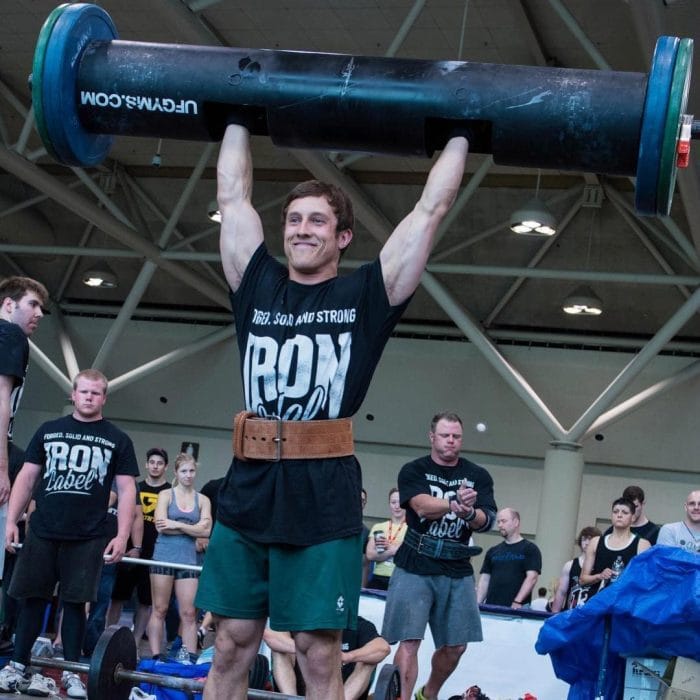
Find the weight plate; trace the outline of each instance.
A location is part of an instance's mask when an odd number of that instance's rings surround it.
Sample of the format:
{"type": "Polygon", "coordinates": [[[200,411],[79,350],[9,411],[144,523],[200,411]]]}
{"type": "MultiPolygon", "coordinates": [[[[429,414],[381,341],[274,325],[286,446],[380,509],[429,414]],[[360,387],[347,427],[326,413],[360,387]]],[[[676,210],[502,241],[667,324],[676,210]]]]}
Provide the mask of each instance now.
{"type": "Polygon", "coordinates": [[[687,107],[688,98],[692,68],[693,44],[693,39],[681,39],[676,58],[673,75],[667,117],[664,130],[657,191],[657,210],[660,215],[669,215],[676,183],[677,169],[677,149],[682,119],[687,107]]]}
{"type": "Polygon", "coordinates": [[[87,697],[102,700],[128,700],[133,683],[126,679],[118,678],[118,669],[134,671],[137,663],[137,653],[136,644],[132,633],[127,627],[109,626],[98,640],[93,653],[88,674],[87,697]]]}
{"type": "Polygon", "coordinates": [[[657,41],[647,86],[643,114],[637,166],[635,203],[638,213],[645,215],[657,215],[657,188],[664,129],[674,67],[679,41],[677,37],[662,36],[657,41]]]}
{"type": "Polygon", "coordinates": [[[117,38],[117,32],[108,14],[96,5],[80,4],[62,6],[62,11],[57,17],[46,40],[41,79],[41,100],[43,111],[43,121],[49,142],[57,160],[70,165],[92,165],[102,161],[109,151],[113,140],[111,136],[88,133],[80,122],[77,109],[79,96],[78,75],[83,51],[90,42],[100,40],[109,41],[117,38]]]}
{"type": "Polygon", "coordinates": [[[47,44],[50,39],[55,23],[68,5],[62,4],[55,8],[47,18],[40,31],[34,54],[31,79],[31,87],[35,121],[40,136],[49,154],[56,160],[57,156],[49,136],[49,129],[45,119],[45,113],[43,101],[43,77],[47,44]]]}
{"type": "Polygon", "coordinates": [[[401,687],[399,671],[397,666],[392,664],[385,664],[378,675],[373,696],[375,700],[398,700],[401,696],[401,687]]]}

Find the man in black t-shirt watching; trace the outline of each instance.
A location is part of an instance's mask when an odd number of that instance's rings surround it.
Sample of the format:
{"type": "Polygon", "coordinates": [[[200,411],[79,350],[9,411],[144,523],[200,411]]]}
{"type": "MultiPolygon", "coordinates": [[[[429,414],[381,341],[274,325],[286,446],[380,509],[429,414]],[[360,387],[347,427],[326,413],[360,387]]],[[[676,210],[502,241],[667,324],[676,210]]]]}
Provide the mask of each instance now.
{"type": "Polygon", "coordinates": [[[8,500],[10,492],[10,483],[8,474],[9,454],[12,448],[13,420],[19,405],[24,386],[29,359],[29,348],[28,337],[34,333],[43,314],[43,307],[48,303],[48,292],[42,284],[30,278],[13,276],[0,281],[0,506],[8,500]]]}
{"type": "MultiPolygon", "coordinates": [[[[23,600],[18,620],[12,661],[0,671],[0,692],[24,691],[31,695],[46,696],[56,692],[56,682],[39,674],[25,679],[32,647],[41,630],[46,603],[51,600],[56,583],[60,582],[63,617],[61,632],[65,660],[79,662],[85,627],[85,604],[96,599],[104,559],[116,563],[124,555],[132,521],[135,498],[135,481],[138,470],[131,438],[103,417],[102,410],[106,401],[107,379],[97,370],[84,370],[74,377],[72,396],[73,414],[43,424],[27,446],[25,462],[15,481],[9,502],[4,545],[9,552],[18,541],[18,522],[32,497],[36,504],[10,585],[10,595],[23,600]],[[113,480],[118,492],[117,535],[111,538],[107,536],[109,498],[113,480]]],[[[76,673],[63,671],[62,681],[68,697],[85,698],[85,687],[76,673]]]]}
{"type": "Polygon", "coordinates": [[[470,557],[482,551],[469,545],[473,533],[488,531],[495,517],[496,506],[492,478],[486,469],[459,456],[462,444],[462,420],[455,412],[440,412],[433,417],[429,434],[431,454],[403,465],[398,478],[401,506],[406,509],[407,533],[394,558],[395,568],[388,592],[382,631],[382,636],[391,644],[400,642],[393,661],[400,671],[402,698],[410,698],[418,676],[418,652],[426,627],[429,623],[436,649],[431,660],[431,672],[427,682],[415,693],[418,700],[431,700],[438,697],[439,691],[456,667],[469,642],[483,641],[470,557]]]}
{"type": "Polygon", "coordinates": [[[497,514],[496,525],[504,541],[488,550],[482,565],[477,590],[478,603],[483,603],[519,609],[530,603],[532,592],[541,572],[542,564],[541,552],[535,544],[523,538],[520,532],[520,514],[512,508],[504,508],[497,514]]]}
{"type": "MultiPolygon", "coordinates": [[[[157,534],[154,517],[159,493],[171,486],[166,477],[169,457],[166,450],[160,447],[151,447],[146,454],[146,478],[137,484],[137,510],[135,521],[141,515],[141,528],[133,528],[126,555],[131,558],[152,559],[157,534]]],[[[149,622],[152,599],[148,566],[121,562],[117,567],[117,572],[107,619],[107,625],[118,624],[124,603],[130,600],[135,589],[138,603],[134,618],[133,631],[138,646],[149,622]]]]}
{"type": "MultiPolygon", "coordinates": [[[[366,700],[377,665],[390,654],[390,646],[379,634],[372,622],[358,615],[357,620],[357,629],[347,629],[342,631],[341,648],[341,671],[343,682],[345,700],[366,700]]],[[[265,629],[264,640],[271,650],[272,670],[276,690],[283,694],[305,696],[306,685],[296,660],[296,650],[293,637],[287,632],[276,632],[269,629],[265,629]]]]}
{"type": "Polygon", "coordinates": [[[234,432],[234,460],[219,495],[217,515],[197,593],[196,606],[215,613],[217,630],[216,652],[203,694],[207,700],[246,700],[248,671],[254,661],[268,616],[272,629],[294,631],[298,659],[311,700],[341,700],[340,639],[342,629],[355,627],[361,580],[361,470],[355,457],[350,417],[359,409],[388,338],[420,281],[437,229],[454,201],[461,184],[469,145],[462,135],[449,139],[431,170],[418,203],[389,236],[376,260],[338,278],[339,259],[353,238],[352,201],[339,187],[313,180],[294,187],[283,207],[283,240],[287,268],[266,250],[261,219],[252,204],[253,172],[248,130],[231,124],[224,135],[217,168],[218,200],[221,216],[220,248],[224,272],[231,291],[247,415],[238,415],[234,432]]]}

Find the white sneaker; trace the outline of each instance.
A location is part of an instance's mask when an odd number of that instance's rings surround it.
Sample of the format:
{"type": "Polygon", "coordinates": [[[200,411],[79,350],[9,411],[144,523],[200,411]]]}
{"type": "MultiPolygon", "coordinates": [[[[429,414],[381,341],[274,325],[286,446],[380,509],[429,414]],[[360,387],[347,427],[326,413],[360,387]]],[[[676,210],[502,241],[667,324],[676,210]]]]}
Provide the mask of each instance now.
{"type": "Polygon", "coordinates": [[[31,676],[30,684],[24,692],[29,695],[40,697],[46,697],[57,694],[57,687],[55,682],[52,678],[44,676],[38,673],[36,673],[31,676]]]}
{"type": "Polygon", "coordinates": [[[0,670],[0,692],[5,693],[18,692],[20,683],[25,680],[24,673],[14,666],[12,662],[9,662],[5,667],[0,670]]]}
{"type": "Polygon", "coordinates": [[[86,688],[77,673],[66,671],[64,671],[62,675],[62,685],[65,690],[68,697],[73,698],[87,698],[86,688]]]}

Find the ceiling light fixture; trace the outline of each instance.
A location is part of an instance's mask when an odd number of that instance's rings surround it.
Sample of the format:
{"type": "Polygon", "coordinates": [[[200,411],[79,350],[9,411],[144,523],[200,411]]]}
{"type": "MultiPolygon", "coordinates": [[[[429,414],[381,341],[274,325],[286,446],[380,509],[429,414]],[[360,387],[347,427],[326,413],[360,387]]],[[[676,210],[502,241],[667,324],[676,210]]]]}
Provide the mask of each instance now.
{"type": "Polygon", "coordinates": [[[564,301],[562,308],[565,313],[572,315],[584,315],[597,316],[602,314],[603,308],[602,302],[589,286],[580,286],[573,291],[564,301]]]}
{"type": "Polygon", "coordinates": [[[556,221],[554,216],[545,204],[539,197],[539,190],[541,173],[538,169],[536,189],[535,195],[525,206],[514,211],[510,219],[510,227],[513,232],[520,234],[542,236],[553,236],[556,232],[556,221]]]}
{"type": "Polygon", "coordinates": [[[212,200],[209,204],[207,210],[207,215],[210,220],[215,223],[221,223],[221,214],[216,200],[212,200]]]}
{"type": "Polygon", "coordinates": [[[118,284],[116,274],[108,267],[106,263],[103,263],[87,270],[83,273],[82,280],[85,285],[94,288],[109,289],[117,287],[118,284]]]}

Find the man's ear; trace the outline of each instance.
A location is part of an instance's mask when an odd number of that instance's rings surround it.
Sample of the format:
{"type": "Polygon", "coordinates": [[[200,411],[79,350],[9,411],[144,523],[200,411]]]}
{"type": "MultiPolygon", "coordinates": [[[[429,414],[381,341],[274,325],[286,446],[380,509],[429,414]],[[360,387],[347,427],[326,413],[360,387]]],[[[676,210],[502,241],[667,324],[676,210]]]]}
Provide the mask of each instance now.
{"type": "Polygon", "coordinates": [[[341,231],[337,234],[339,249],[343,250],[348,247],[353,237],[353,233],[352,230],[348,228],[341,231]]]}

